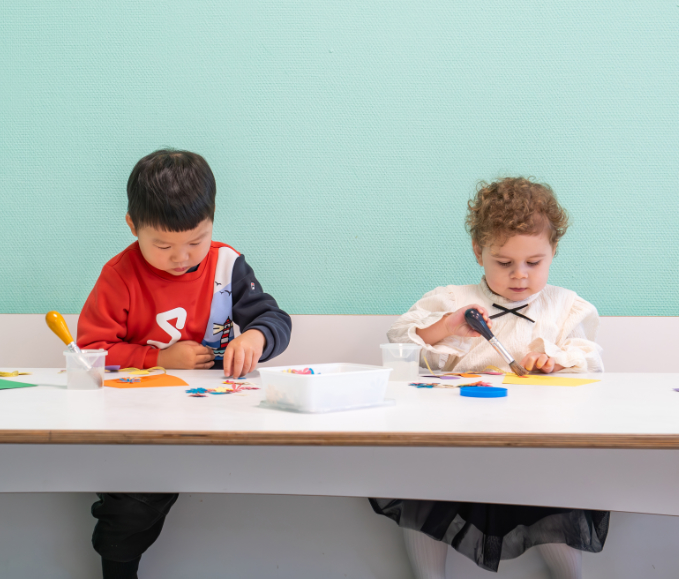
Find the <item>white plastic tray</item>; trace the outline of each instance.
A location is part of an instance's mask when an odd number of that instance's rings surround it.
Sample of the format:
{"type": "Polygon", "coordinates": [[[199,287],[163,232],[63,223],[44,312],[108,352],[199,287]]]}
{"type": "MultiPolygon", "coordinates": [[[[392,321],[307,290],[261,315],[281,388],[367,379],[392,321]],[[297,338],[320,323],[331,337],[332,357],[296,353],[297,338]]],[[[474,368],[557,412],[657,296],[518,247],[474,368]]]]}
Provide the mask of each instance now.
{"type": "Polygon", "coordinates": [[[259,368],[262,385],[265,389],[265,406],[309,413],[321,413],[371,407],[393,403],[384,399],[391,369],[378,366],[342,363],[288,366],[259,368]],[[308,367],[314,370],[315,375],[301,375],[284,372],[289,369],[303,369],[308,367]]]}

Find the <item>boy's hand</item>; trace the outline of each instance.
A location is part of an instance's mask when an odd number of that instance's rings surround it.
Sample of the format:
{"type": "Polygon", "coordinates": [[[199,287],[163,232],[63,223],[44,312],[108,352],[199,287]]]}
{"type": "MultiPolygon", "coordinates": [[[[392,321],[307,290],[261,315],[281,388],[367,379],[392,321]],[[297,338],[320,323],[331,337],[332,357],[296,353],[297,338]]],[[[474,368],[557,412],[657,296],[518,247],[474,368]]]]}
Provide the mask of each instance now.
{"type": "Polygon", "coordinates": [[[480,334],[472,329],[467,323],[465,319],[465,312],[471,308],[476,309],[482,314],[483,318],[488,326],[492,328],[492,321],[488,316],[487,311],[482,307],[476,304],[471,304],[443,317],[444,326],[448,336],[452,336],[467,337],[471,338],[480,336],[480,334]]]}
{"type": "Polygon", "coordinates": [[[535,352],[529,352],[522,360],[521,364],[526,370],[531,371],[537,369],[544,373],[558,372],[564,368],[564,367],[554,362],[554,359],[543,353],[535,352]]]}
{"type": "Polygon", "coordinates": [[[186,340],[188,341],[180,341],[165,349],[160,350],[158,357],[158,365],[170,369],[210,369],[214,364],[214,360],[215,356],[213,350],[194,341],[186,340]]]}
{"type": "Polygon", "coordinates": [[[252,329],[245,332],[230,342],[225,350],[223,358],[224,375],[228,377],[241,377],[254,370],[263,352],[266,342],[264,335],[260,330],[252,329]]]}

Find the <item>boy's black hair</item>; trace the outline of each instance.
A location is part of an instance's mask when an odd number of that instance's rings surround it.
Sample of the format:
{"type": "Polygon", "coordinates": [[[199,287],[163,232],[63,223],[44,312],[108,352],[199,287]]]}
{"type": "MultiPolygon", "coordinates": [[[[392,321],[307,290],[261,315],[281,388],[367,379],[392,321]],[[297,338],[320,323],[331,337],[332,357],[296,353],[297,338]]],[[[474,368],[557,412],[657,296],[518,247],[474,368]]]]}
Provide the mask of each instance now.
{"type": "Polygon", "coordinates": [[[132,221],[137,229],[146,226],[172,232],[188,231],[194,229],[205,219],[214,220],[216,187],[214,176],[208,164],[202,156],[188,151],[164,149],[154,152],[142,158],[135,166],[127,182],[128,212],[132,221]]]}

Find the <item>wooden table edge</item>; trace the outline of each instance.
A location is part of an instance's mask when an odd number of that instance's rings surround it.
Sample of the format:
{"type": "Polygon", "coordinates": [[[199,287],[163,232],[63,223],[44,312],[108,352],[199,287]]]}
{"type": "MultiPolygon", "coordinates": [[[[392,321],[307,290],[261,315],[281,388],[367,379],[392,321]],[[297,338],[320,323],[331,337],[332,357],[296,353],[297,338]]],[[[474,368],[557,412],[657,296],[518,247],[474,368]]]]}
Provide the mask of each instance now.
{"type": "Polygon", "coordinates": [[[0,444],[83,444],[106,445],[220,445],[255,446],[354,446],[395,447],[483,447],[624,449],[679,449],[679,434],[663,435],[634,434],[502,433],[432,433],[420,432],[398,433],[372,432],[301,432],[193,431],[95,430],[0,430],[0,444]]]}

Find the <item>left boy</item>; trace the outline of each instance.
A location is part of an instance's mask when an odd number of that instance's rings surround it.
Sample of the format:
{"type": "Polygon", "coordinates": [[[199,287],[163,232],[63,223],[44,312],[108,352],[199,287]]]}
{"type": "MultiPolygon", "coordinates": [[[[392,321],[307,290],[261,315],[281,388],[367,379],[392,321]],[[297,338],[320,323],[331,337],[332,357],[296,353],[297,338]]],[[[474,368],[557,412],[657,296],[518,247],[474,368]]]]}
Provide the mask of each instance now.
{"type": "MultiPolygon", "coordinates": [[[[106,263],[82,311],[78,324],[78,345],[82,348],[102,348],[108,351],[107,364],[148,369],[154,366],[179,369],[223,368],[225,376],[242,376],[255,369],[258,361],[270,359],[284,351],[290,341],[291,319],[263,289],[242,254],[225,244],[212,241],[216,186],[213,174],[205,160],[199,155],[185,151],[159,150],[141,159],[133,169],[127,184],[128,206],[126,221],[137,241],[106,263]],[[233,323],[240,325],[242,333],[234,339],[233,323]]],[[[135,579],[142,554],[155,542],[161,531],[167,514],[177,498],[177,494],[149,494],[101,493],[91,512],[98,520],[92,539],[95,550],[102,556],[103,579],[135,579]]]]}

